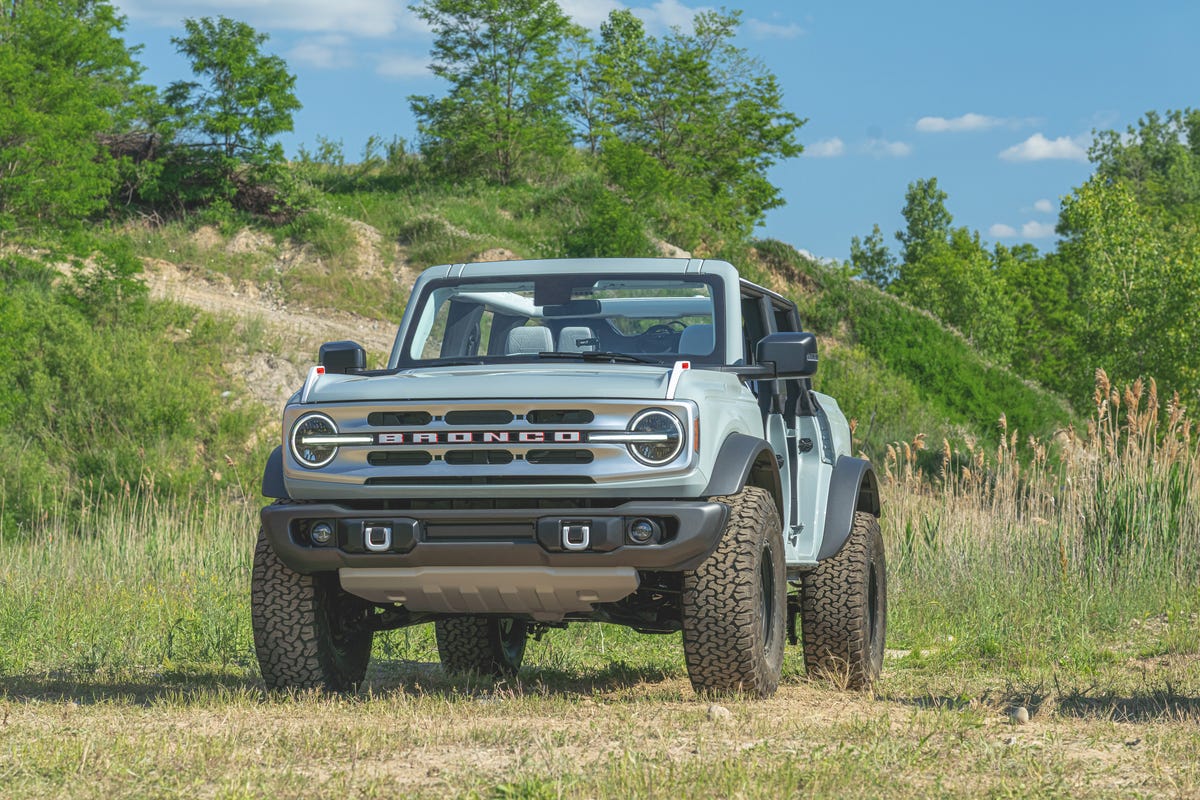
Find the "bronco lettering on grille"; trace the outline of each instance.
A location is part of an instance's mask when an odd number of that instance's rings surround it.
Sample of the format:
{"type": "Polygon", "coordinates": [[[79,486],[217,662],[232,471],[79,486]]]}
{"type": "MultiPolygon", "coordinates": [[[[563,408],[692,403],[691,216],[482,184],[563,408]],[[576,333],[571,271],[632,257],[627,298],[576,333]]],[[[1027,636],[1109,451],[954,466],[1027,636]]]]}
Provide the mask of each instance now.
{"type": "Polygon", "coordinates": [[[454,445],[485,444],[556,444],[581,443],[586,441],[584,432],[555,430],[556,431],[450,431],[390,432],[376,434],[376,445],[454,445]]]}

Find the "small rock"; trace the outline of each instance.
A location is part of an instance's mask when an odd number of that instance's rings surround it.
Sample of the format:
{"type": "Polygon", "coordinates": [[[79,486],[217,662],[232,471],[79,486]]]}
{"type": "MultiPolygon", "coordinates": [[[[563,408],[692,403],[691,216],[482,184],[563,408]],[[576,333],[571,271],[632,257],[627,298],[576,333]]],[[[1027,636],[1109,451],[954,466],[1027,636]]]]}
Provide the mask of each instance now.
{"type": "Polygon", "coordinates": [[[718,704],[710,704],[707,710],[707,714],[710,721],[727,721],[731,719],[732,715],[731,711],[727,708],[718,704]]]}
{"type": "Polygon", "coordinates": [[[1013,710],[1012,715],[1011,715],[1014,722],[1018,724],[1025,724],[1029,722],[1030,716],[1028,709],[1022,705],[1013,710]]]}

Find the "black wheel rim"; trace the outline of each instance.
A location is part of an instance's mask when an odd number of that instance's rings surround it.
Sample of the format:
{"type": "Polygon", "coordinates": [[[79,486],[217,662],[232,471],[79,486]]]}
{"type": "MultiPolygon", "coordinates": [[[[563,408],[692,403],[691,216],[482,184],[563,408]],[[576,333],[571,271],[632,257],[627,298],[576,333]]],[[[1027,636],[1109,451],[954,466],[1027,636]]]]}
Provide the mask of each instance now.
{"type": "Polygon", "coordinates": [[[501,651],[507,666],[516,666],[522,658],[526,640],[527,625],[525,621],[512,618],[503,618],[497,621],[498,638],[501,651]]]}
{"type": "Polygon", "coordinates": [[[868,654],[870,658],[870,669],[874,676],[878,673],[882,660],[882,631],[881,627],[884,622],[884,618],[881,606],[881,595],[879,589],[879,577],[877,568],[873,563],[869,569],[867,602],[868,614],[868,654]]]}
{"type": "Polygon", "coordinates": [[[761,638],[764,644],[764,650],[769,649],[772,644],[775,630],[774,622],[775,610],[775,574],[772,550],[764,547],[759,567],[759,580],[762,596],[761,600],[762,626],[761,638]]]}
{"type": "Polygon", "coordinates": [[[330,637],[333,652],[339,661],[347,660],[354,649],[361,646],[363,638],[372,634],[365,624],[372,610],[364,604],[356,602],[348,596],[337,597],[338,593],[331,587],[327,585],[322,587],[324,595],[321,605],[330,637]]]}

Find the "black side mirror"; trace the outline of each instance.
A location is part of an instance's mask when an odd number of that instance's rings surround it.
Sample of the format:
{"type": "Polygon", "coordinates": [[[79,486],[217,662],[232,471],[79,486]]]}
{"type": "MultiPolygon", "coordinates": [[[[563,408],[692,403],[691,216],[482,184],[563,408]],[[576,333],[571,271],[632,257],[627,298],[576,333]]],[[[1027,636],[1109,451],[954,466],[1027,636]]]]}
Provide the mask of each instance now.
{"type": "Polygon", "coordinates": [[[756,353],[758,363],[765,366],[773,365],[777,378],[796,378],[809,377],[816,372],[818,364],[817,340],[814,334],[806,332],[782,332],[768,335],[758,342],[756,353]]]}
{"type": "Polygon", "coordinates": [[[352,341],[337,341],[322,344],[319,351],[319,364],[325,368],[327,374],[350,374],[365,371],[365,351],[362,346],[352,341]]]}

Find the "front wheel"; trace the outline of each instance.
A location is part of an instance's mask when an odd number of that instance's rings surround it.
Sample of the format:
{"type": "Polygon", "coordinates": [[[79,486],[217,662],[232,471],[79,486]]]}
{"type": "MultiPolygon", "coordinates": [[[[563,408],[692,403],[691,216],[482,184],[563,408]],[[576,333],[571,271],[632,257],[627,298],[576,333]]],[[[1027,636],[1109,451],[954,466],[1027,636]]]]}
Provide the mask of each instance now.
{"type": "Polygon", "coordinates": [[[853,689],[866,688],[878,678],[882,668],[886,630],[887,590],[884,548],[878,519],[870,514],[856,511],[850,536],[840,552],[824,561],[804,577],[801,592],[801,606],[803,645],[806,668],[810,675],[827,679],[853,689]]]}
{"type": "Polygon", "coordinates": [[[367,602],[342,590],[336,573],[308,575],[295,572],[280,560],[260,530],[255,553],[252,577],[251,610],[255,646],[261,672],[268,689],[319,689],[336,692],[353,691],[365,678],[374,633],[363,624],[374,610],[367,602]]]}
{"type": "Polygon", "coordinates": [[[437,620],[435,630],[439,656],[445,671],[452,673],[473,673],[498,677],[515,674],[522,663],[528,637],[528,622],[519,619],[476,616],[463,616],[437,620]]]}
{"type": "Polygon", "coordinates": [[[748,486],[736,495],[714,499],[729,505],[729,522],[715,551],[695,571],[684,574],[681,610],[685,659],[691,683],[697,692],[736,691],[767,698],[776,691],[781,674],[784,646],[784,617],[786,602],[785,557],[781,526],[774,500],[766,490],[748,486]]]}

